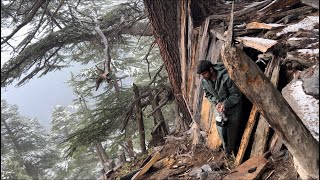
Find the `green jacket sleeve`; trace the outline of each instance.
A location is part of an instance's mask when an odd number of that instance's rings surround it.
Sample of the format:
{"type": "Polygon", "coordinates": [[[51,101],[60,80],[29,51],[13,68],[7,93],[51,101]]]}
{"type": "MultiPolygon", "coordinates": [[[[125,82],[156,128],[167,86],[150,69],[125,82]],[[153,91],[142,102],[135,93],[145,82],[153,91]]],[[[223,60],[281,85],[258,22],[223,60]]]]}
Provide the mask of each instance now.
{"type": "Polygon", "coordinates": [[[204,88],[205,93],[205,97],[211,102],[215,104],[219,103],[218,102],[218,99],[213,95],[206,89],[204,88]]]}
{"type": "Polygon", "coordinates": [[[226,109],[227,109],[239,103],[241,99],[241,92],[237,87],[232,81],[229,77],[226,82],[227,87],[229,92],[229,95],[227,99],[223,102],[226,109]]]}
{"type": "Polygon", "coordinates": [[[207,88],[208,84],[203,80],[202,79],[201,85],[204,90],[205,94],[205,97],[211,102],[215,104],[219,103],[218,102],[218,99],[212,94],[207,90],[207,88]]]}

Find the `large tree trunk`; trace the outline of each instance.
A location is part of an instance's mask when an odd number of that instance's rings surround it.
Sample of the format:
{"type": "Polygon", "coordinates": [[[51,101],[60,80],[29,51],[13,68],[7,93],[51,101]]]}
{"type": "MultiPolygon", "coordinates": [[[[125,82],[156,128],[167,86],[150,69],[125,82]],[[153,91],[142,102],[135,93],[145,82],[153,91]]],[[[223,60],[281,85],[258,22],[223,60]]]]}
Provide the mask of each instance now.
{"type": "Polygon", "coordinates": [[[257,107],[260,112],[266,119],[269,124],[282,139],[284,143],[293,156],[298,160],[301,166],[308,175],[313,178],[318,178],[319,174],[319,143],[314,139],[312,135],[282,96],[280,92],[277,89],[263,73],[255,63],[239,48],[225,46],[222,51],[223,61],[231,78],[251,102],[257,107]]]}
{"type": "Polygon", "coordinates": [[[186,102],[184,100],[181,88],[182,83],[181,70],[179,48],[178,41],[179,43],[179,32],[178,23],[179,19],[177,17],[179,8],[178,1],[174,0],[143,0],[148,13],[149,19],[153,27],[153,32],[160,50],[161,55],[165,65],[169,78],[174,94],[176,102],[179,108],[179,113],[178,115],[182,114],[182,121],[186,125],[182,127],[188,127],[192,120],[191,115],[188,111],[186,102]]]}

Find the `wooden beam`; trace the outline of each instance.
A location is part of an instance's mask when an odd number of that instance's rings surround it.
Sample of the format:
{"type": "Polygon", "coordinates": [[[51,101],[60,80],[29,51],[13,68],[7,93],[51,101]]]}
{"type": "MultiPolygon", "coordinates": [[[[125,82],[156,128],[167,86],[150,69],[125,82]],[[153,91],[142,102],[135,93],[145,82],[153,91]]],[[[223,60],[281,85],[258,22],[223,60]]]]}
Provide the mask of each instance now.
{"type": "Polygon", "coordinates": [[[255,157],[255,156],[263,154],[267,149],[266,143],[269,133],[269,125],[265,119],[261,114],[260,117],[258,121],[258,126],[257,124],[256,132],[255,134],[253,143],[250,155],[250,157],[255,157]]]}
{"type": "MultiPolygon", "coordinates": [[[[257,129],[255,135],[253,143],[251,152],[250,157],[253,157],[257,155],[262,155],[267,149],[267,141],[269,134],[269,129],[270,131],[269,125],[264,116],[262,115],[261,115],[258,121],[257,129]]],[[[267,77],[271,79],[272,84],[276,87],[277,87],[279,78],[280,66],[280,59],[277,57],[273,57],[271,61],[267,65],[265,73],[267,77]]]]}
{"type": "Polygon", "coordinates": [[[211,128],[210,123],[210,113],[212,105],[210,101],[207,98],[203,97],[202,105],[201,110],[201,119],[200,123],[201,129],[205,130],[208,134],[208,132],[210,129],[211,128]]]}
{"type": "Polygon", "coordinates": [[[220,147],[222,142],[221,142],[217,129],[214,115],[213,114],[212,112],[211,114],[211,122],[209,123],[209,127],[208,140],[207,145],[210,149],[214,150],[218,150],[220,147]]]}
{"type": "Polygon", "coordinates": [[[261,156],[253,157],[246,161],[235,169],[228,175],[223,178],[223,180],[229,180],[240,179],[251,180],[258,179],[262,174],[266,168],[267,166],[267,159],[263,156],[265,155],[259,155],[261,156]]]}
{"type": "Polygon", "coordinates": [[[272,47],[276,44],[277,44],[277,41],[275,40],[266,39],[262,38],[248,37],[237,37],[236,40],[244,44],[245,46],[253,48],[258,50],[262,52],[266,52],[272,47]]]}
{"type": "Polygon", "coordinates": [[[283,143],[280,137],[275,133],[274,133],[270,141],[269,150],[272,153],[270,154],[274,154],[280,151],[281,148],[283,143]]]}
{"type": "Polygon", "coordinates": [[[256,22],[252,22],[246,25],[246,29],[269,29],[267,30],[275,29],[280,27],[284,27],[286,25],[280,24],[272,24],[262,23],[256,22]]]}
{"type": "Polygon", "coordinates": [[[250,113],[249,118],[247,122],[245,130],[242,136],[242,137],[238,153],[237,154],[235,161],[235,165],[237,166],[241,164],[248,144],[250,139],[252,130],[255,124],[257,117],[259,113],[258,114],[258,109],[254,106],[253,106],[250,113]]]}
{"type": "Polygon", "coordinates": [[[187,13],[186,15],[187,9],[186,11],[187,7],[186,1],[182,0],[179,1],[180,5],[180,40],[179,44],[180,48],[180,55],[181,77],[182,81],[181,86],[181,90],[184,95],[186,95],[187,87],[186,88],[187,82],[186,84],[187,78],[187,45],[186,41],[187,35],[187,13]]]}
{"type": "Polygon", "coordinates": [[[216,128],[214,117],[212,117],[212,121],[213,121],[211,124],[208,136],[208,144],[207,144],[210,149],[214,150],[218,150],[220,147],[222,142],[221,141],[218,134],[217,127],[216,128]]]}
{"type": "Polygon", "coordinates": [[[286,101],[278,90],[264,74],[251,58],[246,55],[242,50],[236,47],[227,48],[223,46],[222,53],[222,59],[230,77],[246,97],[258,108],[260,113],[264,116],[270,125],[281,138],[290,152],[298,161],[308,175],[312,178],[318,178],[319,174],[319,142],[315,139],[313,137],[311,133],[302,122],[286,101]]]}
{"type": "Polygon", "coordinates": [[[223,41],[227,41],[227,39],[223,34],[223,33],[216,31],[218,30],[211,29],[210,32],[211,34],[215,35],[215,37],[223,41]]]}
{"type": "Polygon", "coordinates": [[[151,166],[157,162],[160,158],[160,153],[161,152],[157,151],[146,165],[143,165],[145,166],[141,168],[141,170],[136,173],[132,178],[132,180],[137,180],[141,178],[150,168],[151,166]]]}
{"type": "Polygon", "coordinates": [[[226,39],[225,45],[228,47],[231,47],[232,42],[233,38],[233,29],[234,13],[234,2],[232,2],[232,5],[230,17],[230,21],[228,27],[226,39]]]}

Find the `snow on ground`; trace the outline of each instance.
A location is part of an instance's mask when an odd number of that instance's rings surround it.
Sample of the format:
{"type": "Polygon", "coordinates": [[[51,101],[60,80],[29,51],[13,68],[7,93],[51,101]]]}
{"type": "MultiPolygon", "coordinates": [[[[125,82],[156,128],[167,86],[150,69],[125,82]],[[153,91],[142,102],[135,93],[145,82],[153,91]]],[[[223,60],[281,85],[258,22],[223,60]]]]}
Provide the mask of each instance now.
{"type": "Polygon", "coordinates": [[[316,55],[319,54],[319,49],[299,49],[296,51],[302,54],[316,55]]]}
{"type": "Polygon", "coordinates": [[[311,132],[314,138],[318,141],[319,141],[319,100],[318,100],[311,96],[306,94],[303,90],[302,85],[302,81],[300,80],[296,80],[298,81],[293,81],[286,86],[283,90],[282,92],[284,97],[288,102],[293,109],[297,114],[302,121],[310,132],[311,132]]]}
{"type": "Polygon", "coordinates": [[[281,36],[279,35],[285,34],[289,32],[297,32],[299,29],[310,30],[314,29],[314,26],[319,23],[319,17],[317,16],[308,16],[299,22],[295,24],[290,25],[286,27],[281,31],[276,34],[276,36],[281,36]]]}

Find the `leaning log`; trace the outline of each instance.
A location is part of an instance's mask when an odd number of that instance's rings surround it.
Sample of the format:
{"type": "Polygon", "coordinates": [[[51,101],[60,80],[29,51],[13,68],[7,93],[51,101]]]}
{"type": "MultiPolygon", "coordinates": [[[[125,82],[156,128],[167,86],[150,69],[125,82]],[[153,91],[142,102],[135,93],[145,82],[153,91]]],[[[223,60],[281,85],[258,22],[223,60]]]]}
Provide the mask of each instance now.
{"type": "Polygon", "coordinates": [[[288,149],[295,158],[299,161],[301,166],[311,178],[318,178],[319,174],[319,143],[313,137],[310,131],[305,126],[300,119],[285,100],[277,89],[263,73],[255,63],[242,50],[236,47],[224,46],[222,50],[222,58],[225,65],[231,78],[249,100],[257,107],[259,111],[266,119],[270,125],[281,138],[288,149]]]}

